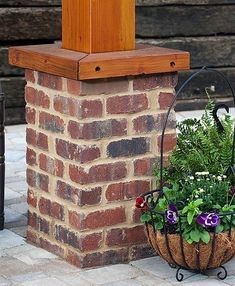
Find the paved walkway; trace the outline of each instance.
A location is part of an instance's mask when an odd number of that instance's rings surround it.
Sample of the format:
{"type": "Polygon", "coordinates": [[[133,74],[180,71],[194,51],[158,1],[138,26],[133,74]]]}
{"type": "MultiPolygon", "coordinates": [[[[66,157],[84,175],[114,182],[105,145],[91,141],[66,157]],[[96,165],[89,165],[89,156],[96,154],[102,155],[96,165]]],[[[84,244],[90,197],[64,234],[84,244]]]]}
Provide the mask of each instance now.
{"type": "MultiPolygon", "coordinates": [[[[65,285],[82,286],[95,286],[99,285],[108,286],[167,286],[180,284],[175,279],[175,270],[169,268],[167,264],[158,257],[149,258],[136,261],[129,264],[122,264],[87,270],[80,270],[70,265],[54,255],[44,250],[27,243],[25,239],[27,218],[26,217],[27,210],[26,197],[27,189],[25,179],[25,151],[26,147],[25,138],[25,125],[11,126],[6,128],[6,199],[5,203],[6,223],[6,229],[0,233],[0,286],[16,285],[27,286],[61,286],[65,285]]],[[[210,274],[211,277],[193,274],[187,271],[184,272],[186,278],[182,283],[189,286],[200,286],[235,285],[235,259],[227,265],[229,276],[226,280],[220,281],[216,279],[215,272],[210,274]]],[[[201,116],[201,111],[190,112],[177,113],[177,119],[179,121],[192,116],[197,117],[201,116]]],[[[233,109],[232,114],[235,113],[233,109]]]]}

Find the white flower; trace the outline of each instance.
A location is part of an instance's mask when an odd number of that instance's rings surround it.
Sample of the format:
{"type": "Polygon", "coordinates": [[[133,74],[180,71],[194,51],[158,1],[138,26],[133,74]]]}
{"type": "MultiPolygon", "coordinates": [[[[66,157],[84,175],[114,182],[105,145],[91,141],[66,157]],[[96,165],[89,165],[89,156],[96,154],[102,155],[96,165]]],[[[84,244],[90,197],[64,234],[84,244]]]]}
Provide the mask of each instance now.
{"type": "Polygon", "coordinates": [[[199,176],[208,175],[209,175],[209,172],[205,171],[203,172],[196,172],[195,174],[199,176]]]}
{"type": "Polygon", "coordinates": [[[194,176],[190,176],[189,178],[190,180],[194,180],[194,176]]]}
{"type": "Polygon", "coordinates": [[[210,181],[210,179],[208,178],[205,180],[210,181]]]}
{"type": "Polygon", "coordinates": [[[211,177],[215,178],[217,176],[214,175],[211,177]]]}
{"type": "Polygon", "coordinates": [[[210,186],[210,188],[213,188],[213,186],[210,186]]]}
{"type": "Polygon", "coordinates": [[[221,176],[217,176],[218,181],[222,181],[222,177],[221,176]]]}
{"type": "Polygon", "coordinates": [[[225,175],[222,176],[223,178],[227,178],[227,176],[225,175]]]}
{"type": "Polygon", "coordinates": [[[195,194],[195,198],[198,198],[200,196],[196,195],[195,194]]]}
{"type": "Polygon", "coordinates": [[[187,201],[189,201],[189,198],[187,198],[187,201]]]}
{"type": "Polygon", "coordinates": [[[197,181],[201,181],[201,179],[197,179],[197,181]]]}
{"type": "Polygon", "coordinates": [[[199,187],[199,192],[202,193],[206,192],[205,191],[204,189],[200,188],[199,187]]]}

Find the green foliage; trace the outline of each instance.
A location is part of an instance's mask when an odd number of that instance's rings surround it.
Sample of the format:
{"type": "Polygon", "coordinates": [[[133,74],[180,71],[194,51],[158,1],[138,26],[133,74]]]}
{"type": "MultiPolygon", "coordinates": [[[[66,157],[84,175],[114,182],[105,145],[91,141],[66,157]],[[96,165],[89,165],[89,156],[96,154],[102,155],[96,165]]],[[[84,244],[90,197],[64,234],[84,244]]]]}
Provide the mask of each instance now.
{"type": "MultiPolygon", "coordinates": [[[[195,172],[207,171],[214,175],[224,173],[230,164],[231,158],[233,135],[233,120],[227,115],[220,119],[225,131],[223,133],[219,133],[217,126],[212,115],[214,104],[210,99],[201,120],[193,119],[187,119],[177,125],[178,130],[179,132],[177,138],[177,145],[170,156],[169,161],[170,163],[168,167],[164,168],[164,177],[167,182],[174,182],[189,174],[195,175],[195,172]]],[[[159,165],[156,165],[154,169],[154,174],[159,183],[159,165]]]]}
{"type": "MultiPolygon", "coordinates": [[[[201,120],[193,119],[188,119],[177,125],[178,130],[177,145],[173,151],[169,158],[169,166],[165,167],[163,171],[166,186],[163,188],[164,196],[160,198],[154,210],[150,211],[145,210],[142,215],[141,222],[154,222],[155,229],[162,231],[164,230],[170,233],[178,233],[181,229],[183,237],[188,243],[202,242],[209,243],[211,237],[210,232],[214,230],[218,233],[228,231],[231,227],[235,227],[235,217],[230,212],[235,211],[235,193],[234,178],[224,175],[230,164],[231,160],[234,128],[232,119],[227,115],[220,119],[225,132],[220,133],[212,115],[214,107],[213,103],[210,99],[201,120]],[[215,221],[212,223],[212,216],[215,221]]],[[[159,181],[159,166],[155,166],[154,171],[157,181],[159,181]]]]}

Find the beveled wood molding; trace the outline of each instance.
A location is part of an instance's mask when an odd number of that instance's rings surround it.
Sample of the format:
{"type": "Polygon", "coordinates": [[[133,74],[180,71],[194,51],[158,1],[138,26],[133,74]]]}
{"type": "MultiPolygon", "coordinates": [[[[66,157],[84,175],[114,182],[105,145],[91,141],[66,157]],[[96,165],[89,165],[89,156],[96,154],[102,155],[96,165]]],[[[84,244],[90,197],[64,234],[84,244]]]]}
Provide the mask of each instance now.
{"type": "Polygon", "coordinates": [[[31,46],[11,47],[9,50],[9,63],[12,65],[64,77],[77,80],[84,80],[117,77],[130,76],[146,74],[152,74],[174,72],[190,69],[190,53],[182,51],[141,44],[137,45],[135,50],[130,51],[112,52],[89,54],[63,49],[57,44],[49,44],[47,45],[37,45],[31,46]]]}

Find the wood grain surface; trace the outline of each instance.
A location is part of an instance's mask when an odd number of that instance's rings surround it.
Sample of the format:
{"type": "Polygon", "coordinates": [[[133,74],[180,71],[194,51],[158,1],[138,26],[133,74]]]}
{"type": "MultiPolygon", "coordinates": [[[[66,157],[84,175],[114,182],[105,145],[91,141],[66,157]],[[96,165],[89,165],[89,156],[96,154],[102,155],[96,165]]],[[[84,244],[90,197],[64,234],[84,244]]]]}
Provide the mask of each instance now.
{"type": "Polygon", "coordinates": [[[63,0],[62,25],[62,44],[63,48],[90,53],[112,51],[129,50],[134,49],[135,45],[135,0],[63,0]]]}

